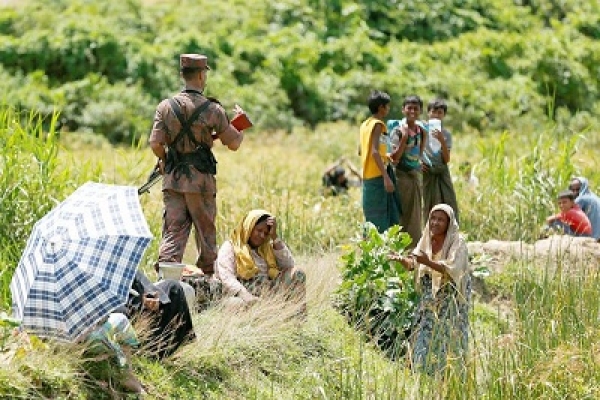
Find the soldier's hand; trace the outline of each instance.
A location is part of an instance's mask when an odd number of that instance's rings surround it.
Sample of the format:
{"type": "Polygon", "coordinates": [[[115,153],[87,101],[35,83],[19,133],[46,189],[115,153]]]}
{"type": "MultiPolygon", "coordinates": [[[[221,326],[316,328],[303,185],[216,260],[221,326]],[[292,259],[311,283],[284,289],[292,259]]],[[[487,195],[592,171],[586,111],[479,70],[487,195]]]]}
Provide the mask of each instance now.
{"type": "Polygon", "coordinates": [[[165,161],[161,160],[163,159],[158,159],[156,166],[161,175],[164,175],[165,171],[165,161]]]}
{"type": "Polygon", "coordinates": [[[237,104],[235,104],[234,109],[233,108],[234,113],[238,114],[242,114],[246,112],[237,104]]]}

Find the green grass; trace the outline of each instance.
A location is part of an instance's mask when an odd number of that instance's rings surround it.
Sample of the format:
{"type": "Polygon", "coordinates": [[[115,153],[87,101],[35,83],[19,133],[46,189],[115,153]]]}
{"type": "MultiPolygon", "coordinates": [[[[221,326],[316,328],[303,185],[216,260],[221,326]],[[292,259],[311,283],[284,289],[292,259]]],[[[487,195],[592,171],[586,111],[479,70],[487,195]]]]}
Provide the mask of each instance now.
{"type": "MultiPolygon", "coordinates": [[[[218,307],[194,317],[198,341],[182,349],[175,357],[158,364],[137,353],[134,357],[134,369],[149,389],[149,398],[210,399],[475,399],[597,399],[600,382],[597,320],[600,312],[598,260],[574,261],[565,256],[540,260],[517,258],[505,272],[494,272],[488,279],[490,292],[499,296],[499,303],[476,302],[472,316],[471,357],[466,377],[449,374],[445,381],[438,382],[410,373],[403,362],[390,362],[330,307],[330,294],[339,283],[337,246],[346,242],[362,219],[359,190],[352,190],[348,198],[322,198],[319,194],[321,170],[333,160],[346,155],[356,164],[357,127],[337,124],[289,133],[249,131],[242,148],[236,155],[218,146],[219,218],[217,224],[220,243],[246,210],[257,207],[273,210],[282,222],[282,233],[308,275],[309,318],[303,325],[285,318],[295,311],[294,305],[270,300],[245,313],[234,313],[218,307]]],[[[593,163],[594,148],[584,144],[598,142],[597,130],[590,130],[584,138],[548,131],[537,139],[511,133],[483,136],[462,136],[457,131],[451,169],[455,174],[462,159],[473,162],[481,184],[475,192],[457,182],[462,225],[471,240],[534,238],[542,217],[555,211],[553,198],[574,172],[588,177],[593,184],[600,182],[600,174],[593,163]]],[[[51,140],[53,133],[29,116],[15,124],[15,114],[6,109],[0,115],[0,189],[4,210],[0,236],[1,308],[8,309],[10,294],[7,288],[28,234],[35,220],[87,179],[140,186],[155,162],[144,145],[117,148],[76,134],[63,135],[60,141],[51,140]]],[[[97,399],[110,398],[118,387],[115,367],[107,360],[85,359],[81,347],[20,341],[10,336],[0,349],[0,398],[26,398],[97,399]]],[[[161,200],[158,186],[140,199],[154,235],[159,238],[161,200]]],[[[141,266],[147,270],[156,256],[158,239],[154,241],[141,266]]],[[[192,245],[185,254],[188,261],[195,259],[192,245]]]]}

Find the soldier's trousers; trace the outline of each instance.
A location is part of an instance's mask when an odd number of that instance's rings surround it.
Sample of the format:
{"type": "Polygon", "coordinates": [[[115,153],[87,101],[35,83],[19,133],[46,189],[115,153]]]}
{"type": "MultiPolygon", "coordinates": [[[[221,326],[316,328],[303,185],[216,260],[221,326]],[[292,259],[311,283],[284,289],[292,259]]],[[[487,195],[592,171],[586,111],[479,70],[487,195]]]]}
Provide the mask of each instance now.
{"type": "Polygon", "coordinates": [[[217,255],[216,232],[215,222],[216,214],[216,198],[214,193],[182,193],[166,189],[163,193],[164,211],[163,216],[162,239],[159,249],[158,262],[181,262],[183,257],[192,226],[194,226],[195,241],[199,254],[195,264],[206,273],[210,274],[214,273],[214,265],[217,255]]]}

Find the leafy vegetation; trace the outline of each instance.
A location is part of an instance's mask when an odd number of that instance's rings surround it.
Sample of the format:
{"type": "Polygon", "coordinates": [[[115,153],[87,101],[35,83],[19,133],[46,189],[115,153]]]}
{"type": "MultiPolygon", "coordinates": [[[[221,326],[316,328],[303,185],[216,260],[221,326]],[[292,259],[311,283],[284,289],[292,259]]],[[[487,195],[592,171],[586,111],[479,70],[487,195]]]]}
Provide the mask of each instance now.
{"type": "Polygon", "coordinates": [[[348,245],[341,257],[341,271],[342,281],[336,293],[336,306],[348,320],[350,324],[366,332],[369,338],[392,358],[396,359],[406,352],[412,321],[418,298],[414,285],[414,276],[398,263],[387,260],[390,253],[402,253],[411,241],[409,234],[400,231],[400,226],[393,226],[383,234],[379,233],[374,225],[366,223],[364,235],[357,237],[352,245],[348,245]]]}
{"type": "MultiPolygon", "coordinates": [[[[391,117],[398,116],[400,99],[413,91],[426,99],[439,95],[447,98],[450,106],[447,124],[454,132],[451,166],[461,210],[461,229],[471,241],[535,239],[546,216],[555,211],[555,193],[566,186],[572,175],[584,175],[596,188],[600,178],[596,162],[600,136],[595,116],[600,110],[598,97],[600,5],[593,1],[563,0],[467,1],[445,0],[427,3],[335,0],[285,0],[274,2],[168,2],[58,0],[51,3],[31,0],[0,12],[0,89],[4,95],[0,122],[0,311],[10,309],[9,281],[35,221],[87,179],[140,186],[155,162],[145,145],[155,103],[178,88],[177,65],[179,52],[208,53],[213,68],[207,91],[223,100],[228,109],[235,101],[247,108],[257,127],[248,132],[239,155],[217,146],[219,195],[218,242],[225,240],[238,220],[249,208],[266,208],[278,215],[282,235],[308,274],[308,320],[302,326],[287,318],[296,312],[295,305],[266,302],[237,315],[219,306],[193,317],[199,340],[162,364],[136,353],[133,367],[149,390],[149,398],[263,399],[472,398],[503,399],[598,398],[600,383],[597,321],[599,312],[597,258],[575,263],[566,258],[514,260],[507,270],[483,279],[498,303],[476,300],[473,312],[468,374],[440,382],[410,373],[395,355],[407,324],[406,313],[412,298],[408,277],[383,257],[389,249],[403,250],[405,235],[370,235],[366,242],[351,242],[362,216],[359,190],[352,189],[347,197],[324,198],[318,193],[323,167],[344,155],[356,164],[357,122],[366,115],[365,97],[372,88],[383,88],[394,97],[391,117]],[[470,161],[481,184],[471,189],[458,173],[459,163],[470,161]],[[329,304],[333,292],[353,324],[329,304]],[[356,310],[370,310],[363,321],[356,310]],[[365,330],[376,342],[364,341],[365,330]],[[129,146],[111,146],[108,142],[123,142],[129,146]]],[[[108,360],[85,357],[83,348],[13,336],[11,319],[0,313],[0,398],[103,398],[120,397],[117,368],[108,360]]],[[[155,238],[160,236],[161,200],[158,186],[140,199],[155,238]]],[[[155,239],[141,266],[150,273],[159,245],[155,239]]],[[[187,262],[195,261],[193,244],[184,255],[187,262]]]]}
{"type": "Polygon", "coordinates": [[[204,1],[154,2],[109,0],[100,4],[83,0],[62,0],[53,2],[50,8],[44,0],[29,0],[19,7],[4,10],[0,19],[0,87],[6,102],[21,109],[35,111],[49,118],[56,108],[61,111],[60,130],[97,132],[113,142],[131,143],[149,132],[155,104],[178,89],[178,54],[188,52],[207,53],[212,67],[207,92],[221,99],[228,109],[236,102],[245,106],[258,128],[291,130],[298,125],[314,127],[319,123],[342,120],[354,122],[366,115],[365,99],[372,88],[386,89],[393,97],[392,116],[399,116],[402,97],[416,92],[427,101],[437,95],[448,99],[452,112],[447,124],[457,130],[497,131],[509,128],[529,129],[552,120],[558,121],[598,112],[600,49],[598,22],[600,7],[597,2],[537,0],[507,2],[503,0],[468,1],[444,0],[408,4],[402,1],[310,0],[255,1],[251,4],[238,0],[215,4],[204,1]]]}
{"type": "Polygon", "coordinates": [[[74,190],[83,181],[97,177],[98,170],[80,163],[77,171],[69,165],[61,164],[58,159],[59,143],[55,127],[59,114],[53,114],[46,131],[41,115],[34,113],[19,113],[10,107],[2,106],[0,110],[0,207],[3,211],[0,215],[0,278],[0,309],[7,309],[10,302],[8,287],[17,263],[34,224],[60,202],[64,193],[74,190]]]}
{"type": "MultiPolygon", "coordinates": [[[[251,312],[234,315],[218,307],[194,317],[198,337],[204,338],[164,364],[155,363],[136,353],[133,367],[151,392],[149,398],[167,397],[220,399],[409,398],[557,398],[555,393],[576,393],[578,398],[593,398],[600,383],[597,368],[595,316],[600,307],[592,289],[598,286],[597,259],[574,265],[564,260],[543,260],[543,266],[534,266],[534,260],[522,259],[504,274],[491,275],[491,291],[515,307],[508,319],[492,304],[476,302],[473,314],[471,360],[464,382],[452,378],[441,385],[409,372],[400,360],[392,361],[386,357],[330,305],[330,295],[336,291],[350,259],[337,260],[337,247],[350,242],[361,219],[360,191],[351,189],[348,196],[323,198],[319,192],[321,171],[330,162],[346,154],[356,164],[354,127],[343,124],[325,124],[314,130],[296,129],[293,135],[275,132],[262,135],[249,131],[238,155],[217,146],[219,195],[218,242],[222,242],[247,209],[259,207],[274,211],[281,221],[281,236],[289,243],[308,275],[309,319],[301,328],[284,318],[297,310],[282,308],[280,303],[261,305],[251,312]],[[565,271],[556,276],[557,266],[565,271]]],[[[554,191],[567,185],[571,173],[581,174],[598,183],[600,176],[593,161],[599,137],[596,130],[577,136],[553,127],[544,127],[547,136],[511,133],[490,136],[457,135],[451,164],[462,214],[463,230],[471,240],[533,238],[538,227],[522,219],[527,207],[533,207],[528,217],[539,222],[554,209],[554,191]],[[462,160],[471,161],[481,182],[476,191],[469,188],[455,172],[462,160]],[[561,134],[562,142],[550,140],[561,134]]],[[[77,186],[89,179],[140,186],[155,162],[146,146],[112,147],[98,137],[85,134],[63,133],[60,137],[18,121],[28,121],[20,113],[18,118],[4,118],[0,136],[4,144],[16,132],[25,135],[3,153],[1,176],[17,170],[24,189],[28,181],[39,182],[39,169],[30,167],[40,147],[56,146],[49,156],[47,185],[30,195],[11,185],[15,201],[3,205],[8,211],[23,207],[26,215],[36,215],[37,208],[63,199],[77,186]]],[[[57,344],[28,344],[6,335],[0,356],[0,398],[110,398],[118,388],[118,371],[109,361],[84,358],[80,349],[57,344]]],[[[1,258],[3,310],[11,304],[8,284],[35,218],[12,227],[22,235],[2,234],[1,258]]],[[[158,186],[140,200],[155,237],[160,235],[161,198],[158,186]]],[[[375,237],[364,245],[380,266],[385,246],[402,249],[403,235],[394,235],[391,243],[375,237]]],[[[349,273],[357,280],[361,272],[358,242],[342,249],[343,254],[357,253],[349,273]]],[[[141,266],[149,272],[157,250],[156,239],[141,266]]],[[[195,260],[194,248],[191,243],[185,257],[188,263],[195,260]]],[[[385,277],[397,273],[391,265],[385,277]]],[[[385,267],[372,273],[381,274],[385,267]]]]}

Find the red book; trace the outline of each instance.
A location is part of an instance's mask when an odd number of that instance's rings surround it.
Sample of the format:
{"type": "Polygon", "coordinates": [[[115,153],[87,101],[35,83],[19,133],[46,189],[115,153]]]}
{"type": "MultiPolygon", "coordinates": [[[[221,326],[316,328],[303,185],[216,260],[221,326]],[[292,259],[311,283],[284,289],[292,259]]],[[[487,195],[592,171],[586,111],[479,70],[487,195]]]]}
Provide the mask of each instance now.
{"type": "Polygon", "coordinates": [[[249,128],[253,126],[252,122],[251,122],[246,113],[239,113],[241,114],[236,114],[231,121],[232,126],[233,126],[239,131],[241,131],[249,128]]]}

